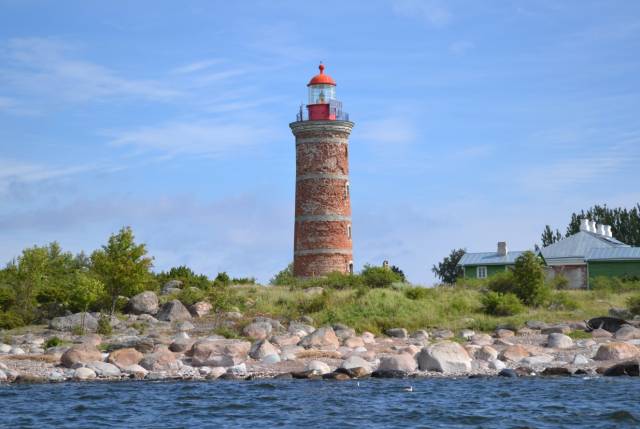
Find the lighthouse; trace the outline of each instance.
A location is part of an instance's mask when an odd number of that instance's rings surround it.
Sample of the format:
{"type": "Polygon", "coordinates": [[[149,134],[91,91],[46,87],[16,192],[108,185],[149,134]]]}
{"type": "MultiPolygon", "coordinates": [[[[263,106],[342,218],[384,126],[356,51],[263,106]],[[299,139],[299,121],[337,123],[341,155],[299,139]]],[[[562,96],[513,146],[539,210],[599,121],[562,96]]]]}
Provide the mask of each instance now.
{"type": "Polygon", "coordinates": [[[294,253],[293,272],[295,276],[305,278],[323,276],[332,272],[353,273],[352,235],[349,172],[348,160],[349,154],[348,141],[353,125],[342,108],[342,104],[336,97],[336,81],[324,72],[325,66],[320,63],[319,72],[308,83],[308,103],[305,110],[301,107],[296,119],[290,126],[296,141],[296,181],[295,204],[294,253]]]}

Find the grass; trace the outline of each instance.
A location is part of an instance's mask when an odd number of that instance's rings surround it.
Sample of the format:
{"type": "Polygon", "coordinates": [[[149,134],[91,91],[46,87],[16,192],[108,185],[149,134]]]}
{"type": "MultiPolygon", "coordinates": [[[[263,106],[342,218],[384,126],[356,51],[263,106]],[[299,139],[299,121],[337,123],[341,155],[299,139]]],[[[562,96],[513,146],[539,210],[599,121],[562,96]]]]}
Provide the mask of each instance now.
{"type": "Polygon", "coordinates": [[[553,292],[559,297],[551,302],[570,302],[571,305],[560,306],[556,305],[535,308],[527,307],[524,312],[514,316],[502,317],[483,314],[481,302],[482,293],[475,288],[453,287],[440,287],[417,292],[410,287],[367,289],[326,290],[322,295],[308,296],[302,291],[279,286],[236,288],[238,300],[246,317],[265,316],[294,320],[304,315],[312,316],[316,325],[343,323],[361,332],[367,330],[379,335],[389,328],[403,327],[409,330],[441,328],[455,331],[466,328],[482,331],[492,331],[498,326],[522,327],[527,320],[538,320],[549,323],[586,319],[607,314],[610,307],[624,307],[632,292],[616,293],[606,293],[602,291],[571,291],[553,292]]]}

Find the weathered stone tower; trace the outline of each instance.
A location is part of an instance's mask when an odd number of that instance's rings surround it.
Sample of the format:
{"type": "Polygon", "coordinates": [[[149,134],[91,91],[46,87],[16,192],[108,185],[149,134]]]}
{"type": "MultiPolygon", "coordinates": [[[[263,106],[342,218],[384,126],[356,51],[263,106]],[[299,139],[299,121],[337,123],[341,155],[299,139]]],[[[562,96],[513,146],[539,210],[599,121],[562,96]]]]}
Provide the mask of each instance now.
{"type": "Polygon", "coordinates": [[[308,85],[309,97],[306,113],[301,106],[297,121],[289,124],[296,139],[296,185],[294,251],[294,276],[299,277],[318,277],[332,272],[353,273],[351,216],[348,156],[348,139],[354,124],[350,122],[347,114],[342,111],[342,106],[335,96],[335,81],[324,73],[324,66],[320,64],[320,73],[312,78],[308,85]]]}

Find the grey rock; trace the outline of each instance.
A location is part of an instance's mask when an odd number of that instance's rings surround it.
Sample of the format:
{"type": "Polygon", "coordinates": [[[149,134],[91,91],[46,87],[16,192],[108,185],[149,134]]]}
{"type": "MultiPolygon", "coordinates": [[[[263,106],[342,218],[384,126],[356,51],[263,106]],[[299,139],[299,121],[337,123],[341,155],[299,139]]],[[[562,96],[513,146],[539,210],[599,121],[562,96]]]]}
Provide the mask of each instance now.
{"type": "Polygon", "coordinates": [[[316,330],[312,333],[306,336],[301,340],[300,345],[306,348],[319,348],[337,350],[340,346],[339,340],[335,333],[331,327],[323,327],[316,330]]]}
{"type": "Polygon", "coordinates": [[[280,362],[281,360],[280,356],[277,354],[270,354],[265,356],[261,359],[261,363],[266,364],[274,364],[280,362]]]}
{"type": "Polygon", "coordinates": [[[423,348],[417,357],[418,365],[421,370],[428,370],[446,373],[452,373],[469,372],[471,369],[471,359],[467,351],[459,343],[445,341],[423,348]]]}
{"type": "Polygon", "coordinates": [[[547,342],[547,347],[554,348],[563,349],[570,348],[574,346],[573,340],[568,336],[561,333],[552,333],[548,335],[547,342]]]}
{"type": "Polygon", "coordinates": [[[393,338],[399,338],[403,339],[408,337],[408,333],[406,329],[404,328],[392,328],[385,331],[385,334],[393,338]]]}
{"type": "Polygon", "coordinates": [[[269,322],[263,321],[260,321],[251,323],[243,328],[243,334],[247,337],[256,340],[261,340],[265,339],[270,336],[273,330],[272,326],[269,322]]]}
{"type": "Polygon", "coordinates": [[[180,291],[183,285],[183,282],[179,280],[168,280],[163,286],[161,290],[161,295],[166,295],[180,291]]]}
{"type": "Polygon", "coordinates": [[[99,361],[93,361],[86,365],[86,367],[92,369],[98,376],[107,377],[120,377],[121,373],[120,369],[116,366],[110,363],[99,361]]]}
{"type": "Polygon", "coordinates": [[[331,372],[331,368],[325,363],[321,361],[315,360],[313,360],[308,362],[305,366],[305,370],[314,372],[315,374],[322,375],[327,374],[331,372]]]}
{"type": "Polygon", "coordinates": [[[275,346],[271,344],[268,340],[264,339],[265,340],[260,340],[255,342],[252,346],[249,353],[250,357],[256,360],[261,360],[265,357],[269,355],[279,355],[279,350],[275,346]]]}
{"type": "Polygon", "coordinates": [[[87,367],[83,367],[76,369],[74,373],[74,378],[78,380],[84,380],[95,379],[96,375],[95,371],[87,367]]]}
{"type": "Polygon", "coordinates": [[[405,373],[409,373],[413,372],[417,369],[418,365],[415,358],[409,354],[404,353],[396,355],[383,356],[380,360],[380,364],[378,369],[384,371],[400,371],[405,373]]]}
{"type": "Polygon", "coordinates": [[[178,322],[192,319],[191,318],[191,315],[187,308],[178,300],[173,300],[163,305],[161,309],[157,315],[157,319],[161,321],[174,322],[178,322]]]}
{"type": "Polygon", "coordinates": [[[49,324],[49,328],[60,331],[73,331],[73,330],[81,327],[84,314],[84,329],[89,332],[96,332],[98,325],[98,320],[89,313],[78,313],[67,316],[57,317],[52,319],[49,324]]]}
{"type": "Polygon", "coordinates": [[[129,301],[126,311],[133,314],[145,314],[154,315],[158,312],[159,308],[159,303],[157,295],[151,291],[146,291],[132,297],[129,301]]]}

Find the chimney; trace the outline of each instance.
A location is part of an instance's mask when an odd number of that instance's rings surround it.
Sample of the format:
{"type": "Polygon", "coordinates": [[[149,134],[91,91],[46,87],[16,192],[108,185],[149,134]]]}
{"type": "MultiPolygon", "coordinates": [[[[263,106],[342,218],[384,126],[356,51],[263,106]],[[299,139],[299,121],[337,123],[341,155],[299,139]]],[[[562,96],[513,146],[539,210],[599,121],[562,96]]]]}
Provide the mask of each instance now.
{"type": "Polygon", "coordinates": [[[605,225],[601,224],[598,224],[597,227],[597,232],[599,235],[606,236],[606,232],[605,225]]]}
{"type": "Polygon", "coordinates": [[[597,233],[596,224],[597,226],[596,221],[592,220],[589,221],[590,227],[590,232],[597,233]]]}
{"type": "Polygon", "coordinates": [[[507,243],[504,241],[502,241],[497,243],[497,254],[500,256],[506,256],[508,251],[507,247],[507,243]]]}
{"type": "Polygon", "coordinates": [[[612,229],[610,225],[603,225],[605,231],[604,235],[607,237],[613,238],[612,237],[612,229]]]}
{"type": "Polygon", "coordinates": [[[589,220],[585,218],[582,218],[580,224],[580,231],[589,231],[589,220]]]}

